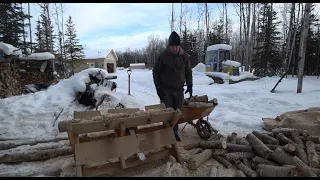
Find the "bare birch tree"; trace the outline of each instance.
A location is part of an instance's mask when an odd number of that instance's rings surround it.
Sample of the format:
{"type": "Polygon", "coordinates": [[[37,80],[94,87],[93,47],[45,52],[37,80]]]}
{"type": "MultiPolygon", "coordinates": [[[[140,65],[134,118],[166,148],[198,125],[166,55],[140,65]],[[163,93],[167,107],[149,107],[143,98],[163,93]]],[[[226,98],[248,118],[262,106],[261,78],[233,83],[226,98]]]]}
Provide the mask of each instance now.
{"type": "Polygon", "coordinates": [[[297,93],[301,93],[302,91],[303,76],[304,70],[305,57],[306,51],[306,47],[307,35],[309,27],[310,16],[311,8],[312,3],[306,3],[305,5],[304,16],[301,20],[302,26],[302,30],[300,40],[299,58],[298,69],[298,78],[297,93]]]}

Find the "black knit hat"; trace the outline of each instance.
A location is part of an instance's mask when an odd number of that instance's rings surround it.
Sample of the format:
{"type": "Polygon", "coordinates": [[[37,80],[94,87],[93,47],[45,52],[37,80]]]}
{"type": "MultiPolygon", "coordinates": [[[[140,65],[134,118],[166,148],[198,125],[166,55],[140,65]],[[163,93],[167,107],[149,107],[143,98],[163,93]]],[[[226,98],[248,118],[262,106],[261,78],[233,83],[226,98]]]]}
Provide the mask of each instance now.
{"type": "Polygon", "coordinates": [[[168,44],[169,46],[180,45],[180,37],[174,30],[169,37],[168,44]]]}

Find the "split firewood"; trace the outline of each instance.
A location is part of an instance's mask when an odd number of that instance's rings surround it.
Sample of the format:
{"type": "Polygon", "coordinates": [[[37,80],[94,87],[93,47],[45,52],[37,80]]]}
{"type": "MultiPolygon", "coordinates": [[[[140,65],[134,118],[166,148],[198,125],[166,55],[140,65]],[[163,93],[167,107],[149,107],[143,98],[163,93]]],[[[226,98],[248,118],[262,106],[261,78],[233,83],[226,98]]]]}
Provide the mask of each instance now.
{"type": "Polygon", "coordinates": [[[280,133],[279,132],[276,138],[280,141],[281,146],[282,145],[291,144],[297,144],[295,143],[291,140],[292,139],[287,138],[284,134],[280,133]]]}
{"type": "Polygon", "coordinates": [[[296,151],[295,153],[298,158],[306,164],[308,164],[308,161],[307,154],[304,149],[302,145],[296,145],[296,151]]]}
{"type": "Polygon", "coordinates": [[[253,134],[251,133],[246,136],[246,139],[258,155],[264,158],[266,158],[274,151],[272,151],[261,141],[253,134]]]}
{"type": "Polygon", "coordinates": [[[247,177],[244,172],[238,169],[236,172],[236,177],[247,177]]]}
{"type": "Polygon", "coordinates": [[[310,177],[317,177],[317,175],[302,161],[296,156],[294,156],[292,160],[294,164],[301,173],[303,176],[310,177]]]}
{"type": "Polygon", "coordinates": [[[201,102],[189,102],[188,105],[188,107],[194,107],[203,108],[207,108],[214,107],[214,104],[213,103],[201,102]]]}
{"type": "Polygon", "coordinates": [[[295,166],[276,166],[263,164],[259,164],[256,171],[259,177],[297,177],[299,176],[299,172],[295,166]]]}
{"type": "Polygon", "coordinates": [[[320,177],[320,169],[318,168],[311,168],[311,169],[316,175],[320,177]]]}
{"type": "Polygon", "coordinates": [[[280,145],[268,144],[265,145],[269,148],[269,149],[274,151],[276,148],[281,147],[280,145]]]}
{"type": "Polygon", "coordinates": [[[319,167],[319,161],[318,156],[316,152],[314,142],[310,141],[307,141],[306,144],[307,155],[308,161],[309,166],[314,167],[314,168],[319,167]]]}
{"type": "Polygon", "coordinates": [[[201,152],[202,152],[202,148],[194,148],[196,149],[191,149],[188,154],[184,159],[187,163],[194,155],[195,155],[201,152]]]}
{"type": "Polygon", "coordinates": [[[0,163],[12,163],[25,162],[34,161],[45,160],[58,157],[61,156],[66,156],[72,154],[72,152],[73,152],[71,147],[63,147],[65,148],[61,148],[42,150],[37,150],[33,151],[16,153],[4,154],[1,156],[0,157],[0,163]]]}
{"type": "Polygon", "coordinates": [[[209,177],[218,177],[218,167],[217,166],[213,166],[210,172],[209,177]]]}
{"type": "Polygon", "coordinates": [[[211,149],[207,149],[201,152],[202,153],[197,154],[190,159],[188,163],[188,168],[192,170],[195,170],[197,168],[210,158],[212,157],[212,151],[211,149]]]}
{"type": "Polygon", "coordinates": [[[230,162],[233,163],[237,161],[245,158],[250,159],[252,159],[255,155],[254,153],[246,152],[231,152],[233,153],[228,153],[221,156],[223,157],[230,162]]]}
{"type": "Polygon", "coordinates": [[[311,141],[315,143],[320,143],[320,137],[318,136],[307,136],[305,137],[301,136],[299,137],[303,140],[301,141],[308,142],[306,141],[311,141]]]}
{"type": "Polygon", "coordinates": [[[266,159],[264,159],[258,156],[254,156],[256,157],[252,158],[252,162],[257,165],[260,164],[264,164],[268,165],[277,166],[278,164],[274,162],[270,161],[266,159]]]}
{"type": "Polygon", "coordinates": [[[236,144],[243,145],[249,145],[249,142],[244,138],[237,138],[236,140],[236,144]]]}
{"type": "Polygon", "coordinates": [[[193,143],[187,144],[183,146],[184,150],[190,150],[196,148],[198,148],[200,143],[201,142],[195,142],[193,143]]]}
{"type": "Polygon", "coordinates": [[[244,165],[252,169],[251,165],[248,159],[247,158],[243,158],[242,161],[244,165]]]}
{"type": "Polygon", "coordinates": [[[232,164],[224,158],[224,157],[213,154],[212,153],[212,157],[217,161],[222,164],[225,168],[231,168],[232,166],[232,164]]]}
{"type": "Polygon", "coordinates": [[[244,174],[248,176],[249,177],[257,177],[257,173],[250,168],[246,166],[240,161],[236,161],[235,164],[238,168],[239,169],[244,172],[244,174]]]}
{"type": "Polygon", "coordinates": [[[252,147],[249,145],[242,145],[227,143],[227,150],[230,152],[253,152],[252,147]]]}
{"type": "Polygon", "coordinates": [[[303,142],[301,138],[300,139],[299,135],[297,131],[292,131],[290,132],[291,138],[295,143],[300,145],[304,147],[303,148],[305,147],[303,142]]]}
{"type": "Polygon", "coordinates": [[[204,96],[193,96],[189,99],[187,100],[190,102],[208,102],[208,96],[206,95],[202,95],[204,96]]]}
{"type": "Polygon", "coordinates": [[[227,148],[227,144],[226,140],[222,139],[220,139],[216,141],[201,141],[199,145],[201,148],[206,149],[212,149],[214,148],[225,149],[227,148]]]}
{"type": "Polygon", "coordinates": [[[292,158],[293,156],[284,151],[283,148],[279,147],[278,149],[277,147],[270,157],[270,159],[274,160],[274,161],[278,162],[283,165],[293,165],[292,158]]]}
{"type": "Polygon", "coordinates": [[[227,142],[234,144],[236,144],[237,137],[237,133],[233,132],[232,134],[227,137],[227,142]]]}
{"type": "Polygon", "coordinates": [[[229,152],[225,149],[213,149],[213,154],[218,155],[218,156],[223,155],[229,152]]]}
{"type": "Polygon", "coordinates": [[[280,144],[279,140],[276,139],[270,136],[264,134],[257,131],[253,131],[252,134],[253,134],[260,140],[264,143],[267,144],[273,144],[278,145],[280,144]]]}
{"type": "Polygon", "coordinates": [[[283,146],[283,148],[286,152],[291,153],[295,152],[296,150],[296,146],[292,144],[287,144],[283,146]]]}

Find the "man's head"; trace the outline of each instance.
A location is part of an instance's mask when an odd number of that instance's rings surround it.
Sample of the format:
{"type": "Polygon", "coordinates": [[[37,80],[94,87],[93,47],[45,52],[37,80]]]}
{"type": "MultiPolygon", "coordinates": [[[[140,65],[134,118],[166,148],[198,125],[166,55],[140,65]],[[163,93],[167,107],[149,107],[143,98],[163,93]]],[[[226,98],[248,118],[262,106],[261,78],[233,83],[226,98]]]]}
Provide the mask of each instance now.
{"type": "Polygon", "coordinates": [[[168,44],[170,50],[173,54],[177,54],[179,52],[180,46],[180,38],[178,34],[174,31],[173,31],[169,37],[168,44]]]}

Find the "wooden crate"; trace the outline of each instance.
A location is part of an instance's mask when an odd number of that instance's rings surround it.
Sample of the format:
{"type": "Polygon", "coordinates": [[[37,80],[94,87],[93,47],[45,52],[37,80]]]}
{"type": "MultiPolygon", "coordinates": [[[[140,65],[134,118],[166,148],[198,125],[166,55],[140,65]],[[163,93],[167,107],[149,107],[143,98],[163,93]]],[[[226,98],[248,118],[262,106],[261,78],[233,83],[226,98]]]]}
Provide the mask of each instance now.
{"type": "MultiPolygon", "coordinates": [[[[180,109],[176,111],[166,112],[160,114],[136,116],[132,117],[109,119],[108,122],[101,120],[82,123],[78,123],[70,121],[67,128],[59,129],[60,133],[67,130],[71,146],[72,145],[76,167],[76,176],[96,176],[106,174],[114,171],[133,167],[145,163],[165,158],[171,155],[173,155],[182,165],[183,161],[177,149],[176,141],[173,130],[168,121],[177,122],[181,115],[180,109]],[[79,137],[83,134],[90,133],[105,132],[107,131],[112,132],[110,133],[95,137],[79,137]],[[144,153],[149,152],[151,153],[145,154],[145,160],[140,160],[137,156],[138,153],[144,153]],[[150,124],[151,125],[156,123],[162,125],[156,125],[151,127],[139,128],[138,127],[150,124]],[[119,159],[115,162],[108,162],[113,159],[119,159]],[[99,166],[92,166],[92,164],[99,164],[99,166]]],[[[87,111],[83,112],[75,112],[74,115],[75,119],[90,119],[90,116],[101,116],[100,111],[87,111]]],[[[132,108],[130,109],[119,109],[109,110],[109,113],[133,113],[140,110],[138,109],[132,108]]],[[[155,105],[148,107],[144,109],[154,109],[155,105]]],[[[159,104],[158,108],[166,108],[160,105],[159,104]]]]}

